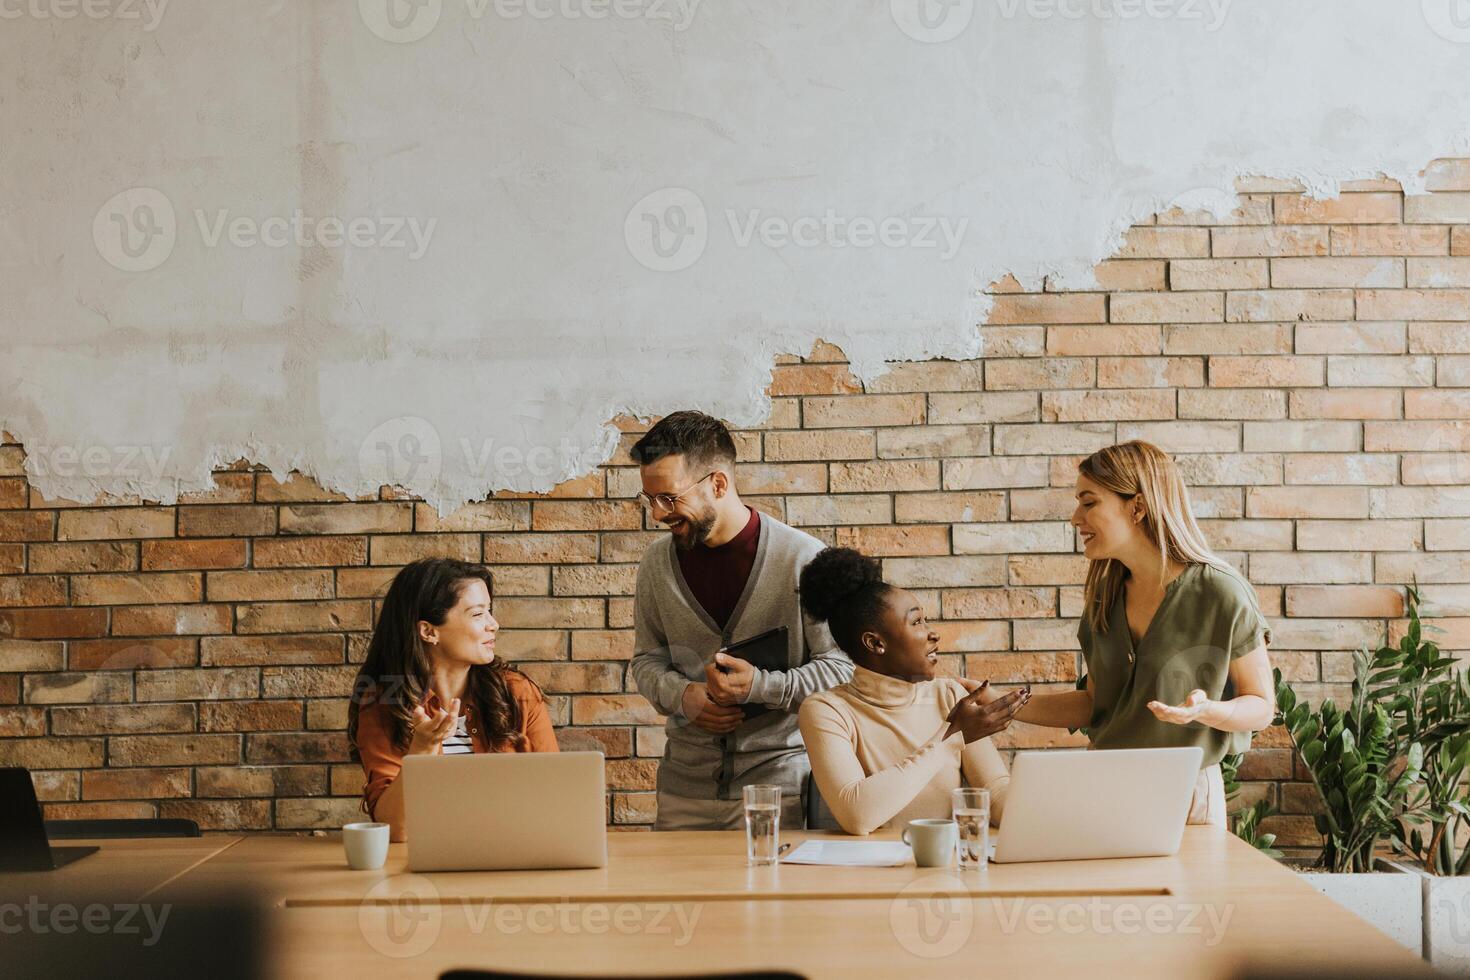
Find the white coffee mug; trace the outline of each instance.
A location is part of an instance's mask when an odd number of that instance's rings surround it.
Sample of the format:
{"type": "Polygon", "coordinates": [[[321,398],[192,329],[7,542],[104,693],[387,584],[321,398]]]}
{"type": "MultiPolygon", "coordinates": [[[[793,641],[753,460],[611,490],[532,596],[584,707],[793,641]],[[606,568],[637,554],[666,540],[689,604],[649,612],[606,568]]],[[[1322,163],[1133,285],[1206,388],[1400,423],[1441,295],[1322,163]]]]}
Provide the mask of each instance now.
{"type": "Polygon", "coordinates": [[[348,866],[354,870],[368,870],[379,869],[384,865],[389,847],[390,829],[388,823],[372,822],[361,822],[344,825],[342,833],[348,866]]]}

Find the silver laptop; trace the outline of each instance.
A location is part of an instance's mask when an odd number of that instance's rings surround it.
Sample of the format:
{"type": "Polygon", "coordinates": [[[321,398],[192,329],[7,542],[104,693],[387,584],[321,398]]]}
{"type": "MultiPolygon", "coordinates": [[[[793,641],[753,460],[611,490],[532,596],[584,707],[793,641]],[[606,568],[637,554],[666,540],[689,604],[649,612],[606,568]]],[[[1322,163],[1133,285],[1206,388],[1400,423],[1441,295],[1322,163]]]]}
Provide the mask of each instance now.
{"type": "Polygon", "coordinates": [[[1039,751],[1018,753],[1014,759],[1006,802],[992,860],[1001,863],[1172,855],[1179,848],[1202,761],[1202,748],[1195,747],[1122,750],[1039,751]]]}
{"type": "Polygon", "coordinates": [[[431,871],[596,868],[607,865],[604,758],[601,752],[567,752],[563,753],[502,753],[406,756],[403,771],[409,872],[431,871]]]}

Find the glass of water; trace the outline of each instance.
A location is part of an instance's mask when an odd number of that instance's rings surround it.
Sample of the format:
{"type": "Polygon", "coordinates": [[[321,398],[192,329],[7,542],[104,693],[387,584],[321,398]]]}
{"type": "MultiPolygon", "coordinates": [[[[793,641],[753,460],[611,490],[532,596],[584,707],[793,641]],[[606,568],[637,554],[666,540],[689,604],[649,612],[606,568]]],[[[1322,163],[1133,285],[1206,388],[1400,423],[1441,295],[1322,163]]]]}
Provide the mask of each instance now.
{"type": "Polygon", "coordinates": [[[960,870],[980,871],[986,867],[988,858],[990,812],[990,792],[983,788],[961,787],[954,790],[952,796],[952,814],[958,827],[958,862],[960,870]]]}
{"type": "Polygon", "coordinates": [[[780,814],[781,810],[781,788],[774,785],[748,785],[743,788],[744,808],[748,865],[774,865],[778,860],[780,814]]]}

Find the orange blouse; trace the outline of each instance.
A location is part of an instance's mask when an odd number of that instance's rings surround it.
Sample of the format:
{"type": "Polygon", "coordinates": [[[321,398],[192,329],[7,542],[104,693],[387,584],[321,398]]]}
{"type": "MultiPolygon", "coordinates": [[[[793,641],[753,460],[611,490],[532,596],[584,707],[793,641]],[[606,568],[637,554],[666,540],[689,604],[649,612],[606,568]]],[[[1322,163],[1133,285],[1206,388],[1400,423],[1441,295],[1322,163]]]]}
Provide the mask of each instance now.
{"type": "MultiPolygon", "coordinates": [[[[393,744],[391,734],[391,706],[374,703],[363,707],[359,713],[356,741],[365,775],[362,809],[372,816],[378,800],[397,777],[402,768],[403,754],[393,744]]],[[[522,751],[555,752],[559,750],[543,697],[537,687],[526,677],[514,671],[507,671],[505,675],[511,693],[521,707],[522,723],[521,732],[526,738],[528,747],[522,751]]],[[[475,706],[465,699],[461,705],[476,753],[519,751],[504,744],[491,744],[482,724],[477,724],[475,706]]],[[[430,691],[421,703],[426,711],[439,710],[443,705],[436,693],[430,691]]]]}

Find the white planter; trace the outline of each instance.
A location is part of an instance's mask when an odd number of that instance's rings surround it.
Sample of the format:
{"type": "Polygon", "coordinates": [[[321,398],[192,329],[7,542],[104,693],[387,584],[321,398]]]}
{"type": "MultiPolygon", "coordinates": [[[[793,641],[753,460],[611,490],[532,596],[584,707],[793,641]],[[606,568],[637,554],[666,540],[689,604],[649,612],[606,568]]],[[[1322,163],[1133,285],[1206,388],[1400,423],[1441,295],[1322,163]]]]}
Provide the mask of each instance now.
{"type": "Polygon", "coordinates": [[[1421,881],[1424,956],[1437,969],[1451,976],[1470,976],[1470,877],[1443,877],[1430,874],[1416,863],[1390,862],[1397,869],[1419,877],[1421,881]]]}
{"type": "Polygon", "coordinates": [[[1424,955],[1424,888],[1421,877],[1387,863],[1381,863],[1381,872],[1340,874],[1321,872],[1301,872],[1302,879],[1317,890],[1417,954],[1424,955]]]}

